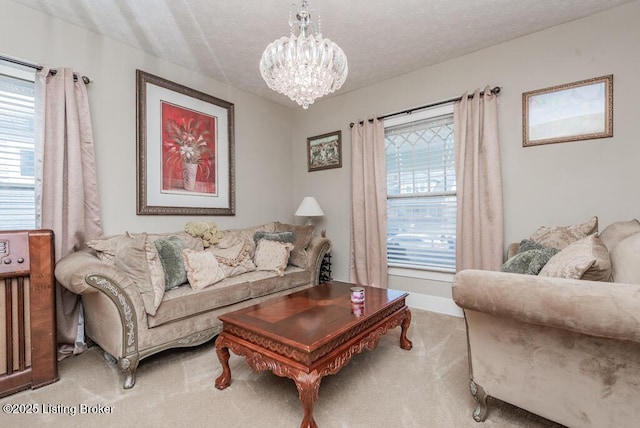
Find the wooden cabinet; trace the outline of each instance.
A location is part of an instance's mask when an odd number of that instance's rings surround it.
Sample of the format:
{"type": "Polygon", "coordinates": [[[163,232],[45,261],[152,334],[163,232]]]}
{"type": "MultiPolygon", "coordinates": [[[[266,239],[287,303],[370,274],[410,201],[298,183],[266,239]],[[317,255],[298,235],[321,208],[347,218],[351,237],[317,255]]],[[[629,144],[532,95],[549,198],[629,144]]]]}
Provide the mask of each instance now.
{"type": "Polygon", "coordinates": [[[54,241],[53,232],[49,230],[33,230],[29,231],[0,231],[0,398],[25,389],[43,386],[58,380],[57,359],[54,264],[54,241]]]}

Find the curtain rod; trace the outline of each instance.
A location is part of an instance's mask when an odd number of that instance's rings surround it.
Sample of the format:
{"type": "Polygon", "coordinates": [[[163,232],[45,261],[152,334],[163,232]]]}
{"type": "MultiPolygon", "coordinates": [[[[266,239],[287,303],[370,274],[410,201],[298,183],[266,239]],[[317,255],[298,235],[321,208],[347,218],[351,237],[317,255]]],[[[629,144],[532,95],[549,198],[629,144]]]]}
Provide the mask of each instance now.
{"type": "MultiPolygon", "coordinates": [[[[406,114],[410,114],[415,111],[438,106],[455,102],[459,101],[463,98],[461,97],[462,96],[448,99],[409,109],[397,112],[384,115],[376,118],[378,120],[380,120],[395,116],[406,114]]],[[[499,94],[501,90],[501,87],[497,86],[491,89],[491,93],[495,95],[499,94]]],[[[484,96],[484,90],[479,93],[480,96],[484,96]]],[[[474,94],[469,94],[467,98],[472,98],[474,94]]],[[[352,122],[350,125],[351,128],[356,124],[352,122]]],[[[369,119],[370,122],[373,122],[373,119],[369,119]]],[[[364,123],[363,121],[359,121],[360,124],[364,123]]]]}
{"type": "MultiPolygon", "coordinates": [[[[41,65],[29,62],[19,59],[3,55],[0,54],[0,60],[12,63],[26,67],[36,69],[34,70],[41,71],[44,67],[41,65]]],[[[86,76],[80,76],[85,84],[91,83],[91,79],[86,76]]],[[[57,74],[57,70],[51,69],[49,73],[54,76],[57,74]]],[[[78,75],[74,74],[74,81],[77,81],[78,75]]]]}

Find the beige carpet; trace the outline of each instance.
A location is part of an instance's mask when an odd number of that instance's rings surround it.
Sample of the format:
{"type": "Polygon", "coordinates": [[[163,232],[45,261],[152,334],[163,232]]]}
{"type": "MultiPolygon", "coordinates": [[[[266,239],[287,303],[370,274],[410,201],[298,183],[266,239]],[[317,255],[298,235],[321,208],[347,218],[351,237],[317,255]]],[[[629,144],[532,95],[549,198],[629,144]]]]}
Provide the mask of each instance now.
{"type": "MultiPolygon", "coordinates": [[[[95,347],[81,355],[68,358],[59,364],[60,381],[37,390],[25,391],[0,400],[4,411],[6,404],[36,404],[37,414],[0,414],[0,427],[42,426],[65,427],[162,427],[166,426],[217,427],[233,427],[242,426],[295,428],[301,424],[302,412],[293,380],[278,377],[268,372],[252,373],[243,358],[231,354],[232,385],[221,392],[214,387],[214,379],[220,374],[220,366],[211,342],[199,347],[168,351],[144,360],[139,367],[136,386],[130,390],[122,390],[122,377],[117,366],[107,365],[99,348],[95,347]],[[80,410],[95,409],[107,406],[111,414],[81,414],[80,410]]],[[[412,309],[413,319],[407,335],[414,342],[411,352],[399,348],[400,328],[394,329],[381,339],[377,349],[357,355],[339,374],[323,378],[314,413],[315,420],[321,428],[420,427],[560,427],[551,422],[497,400],[491,400],[487,421],[479,425],[471,417],[474,401],[468,391],[468,375],[464,323],[463,319],[412,309]]]]}

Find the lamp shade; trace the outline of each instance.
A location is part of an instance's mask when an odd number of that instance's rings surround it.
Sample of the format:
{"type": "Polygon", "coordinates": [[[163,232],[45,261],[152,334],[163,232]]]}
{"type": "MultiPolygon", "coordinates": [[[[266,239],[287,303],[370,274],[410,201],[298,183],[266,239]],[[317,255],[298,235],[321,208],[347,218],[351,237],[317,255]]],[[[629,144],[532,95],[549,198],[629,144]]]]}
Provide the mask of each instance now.
{"type": "Polygon", "coordinates": [[[297,216],[311,217],[320,216],[325,216],[323,211],[314,197],[309,197],[304,197],[295,214],[297,216]]]}

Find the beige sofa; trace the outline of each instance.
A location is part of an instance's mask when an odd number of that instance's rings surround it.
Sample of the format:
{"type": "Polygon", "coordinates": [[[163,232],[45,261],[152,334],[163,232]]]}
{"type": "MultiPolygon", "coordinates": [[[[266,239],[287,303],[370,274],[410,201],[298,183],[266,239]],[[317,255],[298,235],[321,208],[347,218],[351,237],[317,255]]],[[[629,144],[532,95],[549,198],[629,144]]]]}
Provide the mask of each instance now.
{"type": "MultiPolygon", "coordinates": [[[[476,421],[484,421],[488,413],[487,398],[494,397],[570,427],[636,427],[640,418],[640,409],[637,404],[640,397],[640,262],[640,223],[634,221],[614,223],[597,236],[607,249],[612,282],[594,281],[584,279],[473,270],[460,271],[454,278],[453,299],[464,311],[467,329],[471,394],[479,404],[472,414],[476,421]]],[[[515,257],[518,246],[511,245],[508,256],[515,257]]]]}
{"type": "Polygon", "coordinates": [[[116,360],[125,374],[124,389],[134,387],[137,366],[140,360],[168,348],[194,346],[212,339],[221,329],[220,314],[318,284],[319,272],[324,255],[330,251],[331,244],[327,238],[312,235],[314,227],[294,226],[275,222],[255,227],[218,232],[219,242],[204,248],[210,241],[183,232],[168,234],[124,234],[87,242],[89,247],[62,258],[57,264],[55,271],[56,278],[63,286],[82,297],[86,335],[103,349],[108,360],[116,360]],[[174,274],[165,269],[171,257],[162,251],[166,243],[178,243],[189,283],[166,290],[167,281],[174,274]],[[283,271],[271,270],[270,261],[278,259],[261,248],[270,248],[281,257],[283,253],[289,254],[283,271]],[[286,236],[287,243],[280,243],[274,235],[286,236]],[[256,242],[257,232],[266,239],[256,242]],[[272,245],[272,240],[278,241],[275,249],[267,244],[272,245]],[[211,265],[201,263],[210,260],[211,265]]]}

